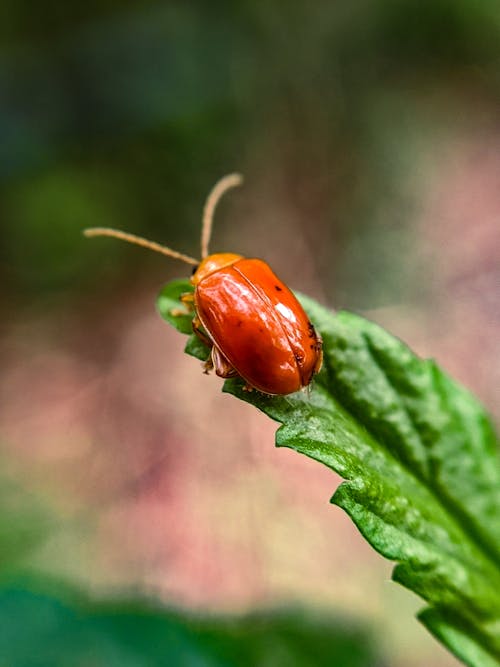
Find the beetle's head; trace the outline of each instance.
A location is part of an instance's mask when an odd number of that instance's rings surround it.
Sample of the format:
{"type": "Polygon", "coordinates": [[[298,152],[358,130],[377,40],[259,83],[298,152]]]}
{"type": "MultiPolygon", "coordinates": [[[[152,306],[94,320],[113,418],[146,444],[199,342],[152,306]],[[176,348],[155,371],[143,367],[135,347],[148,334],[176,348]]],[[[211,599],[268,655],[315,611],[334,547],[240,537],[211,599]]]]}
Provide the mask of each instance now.
{"type": "Polygon", "coordinates": [[[216,271],[233,264],[240,259],[242,259],[241,255],[233,253],[214,253],[201,260],[198,266],[194,268],[191,279],[191,283],[196,287],[205,277],[216,271]]]}

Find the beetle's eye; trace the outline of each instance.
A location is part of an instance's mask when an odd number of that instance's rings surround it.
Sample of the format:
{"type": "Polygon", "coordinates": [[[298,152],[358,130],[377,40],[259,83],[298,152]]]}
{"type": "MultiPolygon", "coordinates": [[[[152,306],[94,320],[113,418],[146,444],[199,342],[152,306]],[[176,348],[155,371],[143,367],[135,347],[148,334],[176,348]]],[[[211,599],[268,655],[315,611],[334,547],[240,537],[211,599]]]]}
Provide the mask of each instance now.
{"type": "Polygon", "coordinates": [[[199,265],[197,265],[193,267],[191,274],[193,276],[195,274],[199,267],[199,265]]]}

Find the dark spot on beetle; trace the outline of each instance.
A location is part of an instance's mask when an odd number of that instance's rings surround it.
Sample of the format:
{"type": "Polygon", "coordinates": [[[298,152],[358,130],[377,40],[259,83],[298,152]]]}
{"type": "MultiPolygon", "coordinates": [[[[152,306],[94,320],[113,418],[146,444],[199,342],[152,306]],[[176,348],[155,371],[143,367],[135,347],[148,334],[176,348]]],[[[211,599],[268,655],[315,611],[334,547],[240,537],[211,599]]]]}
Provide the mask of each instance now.
{"type": "Polygon", "coordinates": [[[275,285],[275,290],[278,291],[282,291],[282,289],[279,285],[275,285]]]}
{"type": "Polygon", "coordinates": [[[304,355],[303,355],[299,353],[294,353],[294,356],[296,361],[298,365],[301,365],[303,363],[304,359],[304,355]]]}
{"type": "Polygon", "coordinates": [[[264,330],[264,328],[263,327],[259,327],[258,331],[260,332],[258,333],[262,333],[264,330]]]}
{"type": "Polygon", "coordinates": [[[314,327],[310,321],[308,321],[308,336],[312,338],[316,338],[316,333],[314,327]]]}
{"type": "Polygon", "coordinates": [[[241,327],[243,325],[243,321],[242,320],[238,320],[236,325],[237,327],[241,327]]]}
{"type": "Polygon", "coordinates": [[[195,274],[199,267],[199,265],[195,265],[192,270],[191,275],[193,276],[195,274]]]}

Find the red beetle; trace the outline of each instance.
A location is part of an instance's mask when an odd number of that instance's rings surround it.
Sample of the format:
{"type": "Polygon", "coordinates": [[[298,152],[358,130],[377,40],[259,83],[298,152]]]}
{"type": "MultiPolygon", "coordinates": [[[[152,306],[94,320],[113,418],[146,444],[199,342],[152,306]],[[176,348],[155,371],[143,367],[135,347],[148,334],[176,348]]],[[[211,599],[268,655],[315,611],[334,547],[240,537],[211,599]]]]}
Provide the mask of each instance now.
{"type": "Polygon", "coordinates": [[[245,380],[247,389],[254,388],[266,394],[286,395],[309,385],[314,375],[320,370],[322,362],[322,342],[297,299],[264,261],[231,253],[207,254],[215,207],[224,191],[243,182],[239,174],[230,174],[217,183],[207,199],[204,210],[201,241],[201,261],[142,238],[116,230],[105,228],[92,228],[84,231],[86,236],[111,236],[146,247],[195,266],[191,280],[195,292],[181,296],[181,302],[194,311],[193,326],[194,333],[211,348],[211,353],[204,365],[206,371],[214,368],[217,375],[224,378],[240,376],[245,380]]]}

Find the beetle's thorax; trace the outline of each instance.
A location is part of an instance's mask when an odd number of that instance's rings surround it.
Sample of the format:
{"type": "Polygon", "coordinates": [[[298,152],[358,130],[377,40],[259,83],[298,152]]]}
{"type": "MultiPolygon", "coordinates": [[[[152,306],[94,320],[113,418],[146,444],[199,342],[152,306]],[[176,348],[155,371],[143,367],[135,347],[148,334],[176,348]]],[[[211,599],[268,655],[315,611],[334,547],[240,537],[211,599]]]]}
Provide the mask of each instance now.
{"type": "Polygon", "coordinates": [[[231,253],[215,253],[217,254],[212,254],[202,260],[191,278],[191,283],[195,286],[199,284],[205,277],[220,269],[231,265],[242,258],[242,255],[231,253]]]}

